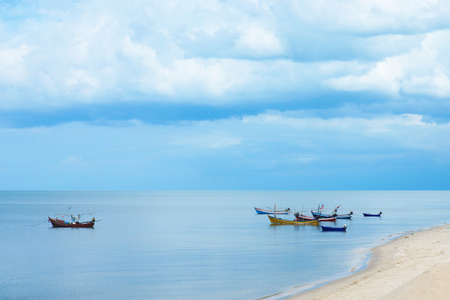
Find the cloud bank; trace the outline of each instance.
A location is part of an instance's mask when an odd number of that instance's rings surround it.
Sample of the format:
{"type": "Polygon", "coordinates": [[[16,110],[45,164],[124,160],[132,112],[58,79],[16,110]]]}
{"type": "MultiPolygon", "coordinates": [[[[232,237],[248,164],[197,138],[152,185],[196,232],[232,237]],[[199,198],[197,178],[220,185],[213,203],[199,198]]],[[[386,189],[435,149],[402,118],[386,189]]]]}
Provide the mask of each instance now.
{"type": "Polygon", "coordinates": [[[420,1],[257,1],[96,1],[17,1],[0,4],[0,153],[0,188],[95,189],[293,189],[450,188],[442,179],[448,176],[450,69],[450,3],[438,0],[420,1]],[[28,178],[29,184],[24,184],[21,178],[28,178]]]}
{"type": "Polygon", "coordinates": [[[448,17],[450,6],[444,1],[334,1],[330,3],[311,1],[289,1],[281,3],[274,1],[186,1],[132,1],[128,3],[101,1],[75,1],[62,4],[54,1],[42,1],[32,4],[18,1],[2,7],[2,14],[7,16],[1,23],[0,65],[1,109],[13,109],[52,106],[63,107],[81,104],[136,101],[143,102],[159,101],[193,103],[207,105],[221,105],[245,101],[258,101],[262,98],[288,97],[291,102],[316,94],[320,91],[347,91],[382,92],[387,97],[421,96],[436,99],[448,97],[450,21],[448,17]]]}
{"type": "Polygon", "coordinates": [[[118,124],[103,124],[69,123],[58,126],[0,130],[0,136],[4,144],[1,148],[2,168],[0,175],[2,187],[19,188],[25,184],[30,190],[49,186],[58,189],[210,189],[428,189],[447,185],[450,140],[441,138],[450,135],[450,123],[440,124],[426,122],[418,115],[380,116],[372,119],[362,118],[304,118],[296,112],[268,112],[263,114],[237,119],[192,122],[161,126],[134,121],[118,124]]]}

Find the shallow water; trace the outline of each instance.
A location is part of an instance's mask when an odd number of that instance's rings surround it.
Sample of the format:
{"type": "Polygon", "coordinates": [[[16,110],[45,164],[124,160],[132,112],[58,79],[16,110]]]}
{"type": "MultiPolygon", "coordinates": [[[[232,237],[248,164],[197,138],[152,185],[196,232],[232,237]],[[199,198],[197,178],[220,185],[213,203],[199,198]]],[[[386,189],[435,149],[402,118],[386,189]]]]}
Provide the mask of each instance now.
{"type": "MultiPolygon", "coordinates": [[[[0,298],[42,298],[154,299],[253,299],[291,290],[297,287],[345,276],[355,269],[362,267],[367,260],[368,249],[402,232],[447,223],[450,219],[450,191],[354,191],[346,192],[212,191],[163,191],[159,192],[0,192],[0,235],[2,239],[0,254],[0,298]],[[323,203],[330,210],[341,204],[340,213],[354,212],[353,220],[339,220],[336,225],[347,224],[347,232],[323,232],[316,226],[271,226],[266,215],[257,215],[252,207],[274,206],[308,211],[323,203]],[[65,213],[70,205],[68,214],[93,213],[85,216],[87,221],[93,216],[99,221],[93,229],[52,228],[46,217],[65,213]],[[361,213],[383,211],[382,218],[364,218],[361,213]]],[[[292,219],[292,214],[282,218],[292,219]]]]}

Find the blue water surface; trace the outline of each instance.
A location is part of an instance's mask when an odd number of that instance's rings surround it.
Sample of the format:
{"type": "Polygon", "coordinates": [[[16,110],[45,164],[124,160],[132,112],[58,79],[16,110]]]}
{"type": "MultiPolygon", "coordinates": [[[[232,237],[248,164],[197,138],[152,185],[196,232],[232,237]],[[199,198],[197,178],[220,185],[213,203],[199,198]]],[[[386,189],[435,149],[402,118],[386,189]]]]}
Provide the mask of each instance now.
{"type": "MultiPolygon", "coordinates": [[[[255,299],[279,293],[281,297],[315,284],[345,276],[365,265],[370,248],[408,231],[444,224],[450,221],[450,191],[341,191],[337,192],[271,191],[162,191],[140,192],[4,192],[0,193],[0,235],[2,243],[0,250],[0,298],[13,299],[209,299],[255,299]],[[341,204],[340,213],[354,212],[353,220],[339,220],[336,225],[347,224],[347,232],[323,232],[317,226],[272,226],[266,215],[257,215],[253,207],[274,206],[308,212],[322,203],[330,210],[341,204]],[[93,217],[99,220],[94,229],[52,228],[46,218],[65,213],[70,208],[67,214],[92,213],[83,216],[87,220],[93,217]],[[383,212],[382,218],[364,218],[362,212],[383,212]]],[[[282,218],[294,219],[292,214],[282,218]]]]}

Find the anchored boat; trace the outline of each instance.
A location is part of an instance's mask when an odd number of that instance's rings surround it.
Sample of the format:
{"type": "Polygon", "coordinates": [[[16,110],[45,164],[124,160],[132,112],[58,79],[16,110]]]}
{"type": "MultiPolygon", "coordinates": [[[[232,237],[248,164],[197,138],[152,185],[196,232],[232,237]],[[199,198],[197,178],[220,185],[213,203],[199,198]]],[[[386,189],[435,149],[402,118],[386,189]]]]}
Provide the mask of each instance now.
{"type": "Polygon", "coordinates": [[[50,223],[51,221],[52,226],[55,227],[59,227],[78,228],[93,228],[95,223],[95,219],[94,217],[91,221],[83,222],[75,221],[77,222],[68,222],[63,220],[55,219],[48,217],[50,223]]]}
{"type": "Polygon", "coordinates": [[[364,217],[381,217],[382,212],[377,213],[379,214],[364,213],[363,212],[364,217]]]}
{"type": "Polygon", "coordinates": [[[322,208],[323,210],[324,205],[320,206],[320,204],[317,210],[318,211],[315,211],[311,210],[312,215],[316,218],[318,219],[323,218],[328,218],[333,217],[337,219],[351,219],[351,218],[353,214],[352,210],[349,214],[342,214],[338,215],[337,212],[337,211],[340,206],[340,205],[335,208],[331,214],[326,214],[322,213],[322,208]]]}
{"type": "Polygon", "coordinates": [[[345,232],[347,227],[345,224],[341,227],[333,227],[325,226],[321,226],[323,232],[324,231],[338,231],[345,232]]]}
{"type": "Polygon", "coordinates": [[[268,216],[270,220],[271,224],[276,225],[317,225],[315,226],[319,225],[319,221],[317,220],[306,220],[308,221],[302,220],[295,221],[286,220],[279,218],[268,216]]]}
{"type": "Polygon", "coordinates": [[[332,222],[336,221],[336,218],[334,217],[323,217],[317,218],[313,216],[309,216],[302,214],[298,213],[300,212],[295,212],[294,215],[297,218],[293,221],[307,221],[318,220],[321,222],[332,222]]]}
{"type": "Polygon", "coordinates": [[[259,214],[289,214],[290,212],[290,208],[284,209],[282,209],[276,210],[276,206],[275,205],[274,209],[263,209],[255,207],[254,206],[255,211],[259,214]]]}

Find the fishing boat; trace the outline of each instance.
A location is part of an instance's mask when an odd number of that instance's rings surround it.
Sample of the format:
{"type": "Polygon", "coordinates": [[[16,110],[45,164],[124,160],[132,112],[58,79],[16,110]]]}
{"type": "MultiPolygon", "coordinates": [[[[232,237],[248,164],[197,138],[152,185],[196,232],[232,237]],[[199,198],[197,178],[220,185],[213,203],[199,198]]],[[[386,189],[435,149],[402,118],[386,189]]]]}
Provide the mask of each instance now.
{"type": "Polygon", "coordinates": [[[270,216],[268,216],[272,225],[315,225],[315,226],[319,225],[319,221],[317,220],[303,220],[295,221],[286,220],[279,218],[273,217],[269,215],[270,216]]]}
{"type": "Polygon", "coordinates": [[[336,221],[336,218],[334,217],[326,217],[316,218],[313,216],[309,216],[302,214],[298,213],[300,212],[295,212],[294,215],[297,218],[293,221],[301,221],[299,220],[307,221],[318,220],[321,222],[332,222],[336,221]]]}
{"type": "Polygon", "coordinates": [[[377,213],[379,214],[364,213],[363,212],[364,217],[381,217],[382,212],[377,213]]]}
{"type": "Polygon", "coordinates": [[[94,217],[91,221],[83,222],[75,221],[77,222],[68,222],[63,220],[55,219],[48,217],[50,223],[51,221],[52,226],[54,227],[58,227],[77,228],[93,228],[95,223],[95,219],[94,217]]]}
{"type": "Polygon", "coordinates": [[[256,213],[261,214],[289,214],[290,212],[290,208],[285,209],[281,209],[277,210],[275,205],[274,209],[263,209],[255,207],[254,208],[256,212],[256,213]]]}
{"type": "Polygon", "coordinates": [[[318,211],[311,210],[312,215],[316,218],[318,219],[325,218],[331,218],[333,217],[337,219],[351,219],[351,218],[353,214],[352,210],[349,214],[337,214],[337,211],[340,206],[337,206],[333,211],[331,214],[326,214],[322,212],[324,205],[320,206],[320,204],[317,210],[318,211]]]}
{"type": "Polygon", "coordinates": [[[336,231],[345,232],[347,227],[345,224],[341,227],[336,227],[322,226],[321,224],[322,231],[336,231]]]}
{"type": "Polygon", "coordinates": [[[337,219],[351,219],[351,218],[353,214],[352,210],[349,214],[345,214],[337,215],[334,217],[337,219]]]}
{"type": "Polygon", "coordinates": [[[330,214],[325,214],[321,212],[315,211],[312,210],[311,213],[312,214],[314,218],[318,219],[323,218],[329,218],[333,216],[330,214]]]}
{"type": "Polygon", "coordinates": [[[335,222],[337,218],[335,217],[324,217],[316,219],[321,222],[335,222]]]}

